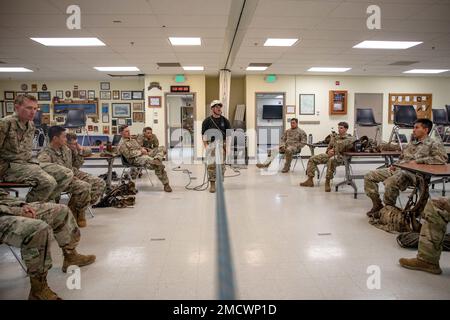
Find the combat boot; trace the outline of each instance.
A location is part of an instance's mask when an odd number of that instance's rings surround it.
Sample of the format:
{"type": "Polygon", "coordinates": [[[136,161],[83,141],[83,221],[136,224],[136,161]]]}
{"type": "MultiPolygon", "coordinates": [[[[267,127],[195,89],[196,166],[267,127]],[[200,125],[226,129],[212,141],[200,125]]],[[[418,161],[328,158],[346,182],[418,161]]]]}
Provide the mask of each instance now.
{"type": "Polygon", "coordinates": [[[383,205],[379,197],[373,197],[375,198],[371,198],[373,205],[372,209],[366,213],[368,217],[374,217],[383,207],[383,205]]]}
{"type": "Polygon", "coordinates": [[[31,276],[30,274],[30,281],[31,287],[28,299],[31,300],[63,300],[59,296],[48,287],[47,280],[47,272],[39,275],[31,276]]]}
{"type": "Polygon", "coordinates": [[[170,187],[169,183],[165,183],[167,184],[164,184],[164,191],[167,192],[172,192],[172,188],[170,187]]]}
{"type": "Polygon", "coordinates": [[[62,270],[63,272],[67,272],[67,268],[71,265],[75,265],[79,267],[85,266],[91,264],[95,261],[96,257],[95,255],[82,255],[78,253],[75,249],[63,249],[64,259],[62,270]]]}
{"type": "Polygon", "coordinates": [[[87,226],[87,224],[85,216],[85,212],[80,212],[77,214],[76,221],[77,219],[77,224],[79,228],[83,228],[87,226]]]}
{"type": "Polygon", "coordinates": [[[325,182],[325,192],[331,192],[330,179],[327,178],[325,182]]]}
{"type": "Polygon", "coordinates": [[[313,178],[314,177],[307,177],[309,178],[305,181],[301,183],[300,182],[300,186],[309,187],[314,187],[313,178]]]}
{"type": "Polygon", "coordinates": [[[256,164],[257,168],[268,168],[270,164],[271,163],[265,163],[261,164],[260,163],[256,164]]]}
{"type": "Polygon", "coordinates": [[[215,181],[210,181],[210,188],[209,192],[211,193],[215,193],[216,191],[215,181]]]}
{"type": "Polygon", "coordinates": [[[401,258],[399,261],[400,265],[405,268],[414,270],[418,270],[428,272],[434,274],[441,274],[442,272],[441,268],[440,268],[439,264],[437,265],[431,263],[415,258],[409,259],[405,258],[401,258]]]}

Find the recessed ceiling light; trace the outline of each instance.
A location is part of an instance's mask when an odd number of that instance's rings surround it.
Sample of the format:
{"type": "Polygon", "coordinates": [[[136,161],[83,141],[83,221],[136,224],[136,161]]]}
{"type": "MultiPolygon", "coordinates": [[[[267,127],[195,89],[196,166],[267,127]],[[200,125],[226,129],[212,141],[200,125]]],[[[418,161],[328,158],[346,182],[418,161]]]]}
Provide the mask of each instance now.
{"type": "Polygon", "coordinates": [[[113,72],[130,71],[140,71],[137,67],[131,66],[133,67],[95,67],[93,68],[99,71],[108,72],[113,72]]]}
{"type": "Polygon", "coordinates": [[[405,71],[402,73],[406,73],[431,74],[436,74],[446,72],[450,70],[446,69],[413,69],[411,70],[405,71]]]}
{"type": "Polygon", "coordinates": [[[245,69],[248,71],[263,71],[267,69],[267,67],[263,66],[249,66],[245,69]]]}
{"type": "Polygon", "coordinates": [[[364,41],[352,47],[354,48],[375,49],[407,49],[422,43],[423,42],[403,41],[364,41]]]}
{"type": "Polygon", "coordinates": [[[32,70],[22,67],[0,67],[0,72],[33,72],[32,70]]]}
{"type": "Polygon", "coordinates": [[[269,38],[265,41],[264,46],[292,46],[299,40],[297,39],[289,39],[273,38],[269,38]]]}
{"type": "Polygon", "coordinates": [[[204,69],[204,67],[202,66],[183,66],[183,69],[187,71],[203,71],[204,69]]]}
{"type": "Polygon", "coordinates": [[[91,38],[88,37],[84,38],[29,38],[32,40],[42,44],[46,46],[105,46],[105,45],[102,41],[97,38],[91,38]]]}
{"type": "Polygon", "coordinates": [[[201,38],[199,37],[169,37],[169,40],[173,46],[190,45],[201,45],[201,38]]]}
{"type": "Polygon", "coordinates": [[[351,69],[351,68],[333,67],[312,67],[306,71],[315,72],[345,72],[351,69]]]}

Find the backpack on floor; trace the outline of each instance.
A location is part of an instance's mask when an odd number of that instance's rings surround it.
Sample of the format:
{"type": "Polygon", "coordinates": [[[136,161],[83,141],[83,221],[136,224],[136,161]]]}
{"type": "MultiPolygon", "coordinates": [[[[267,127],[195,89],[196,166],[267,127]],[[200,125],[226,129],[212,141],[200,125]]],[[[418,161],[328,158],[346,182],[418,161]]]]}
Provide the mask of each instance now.
{"type": "MultiPolygon", "coordinates": [[[[403,248],[410,248],[417,249],[418,247],[420,234],[417,232],[406,232],[398,235],[396,239],[398,244],[403,248]]],[[[450,251],[450,234],[446,234],[444,237],[443,246],[443,251],[450,251]]]]}
{"type": "Polygon", "coordinates": [[[119,208],[123,208],[135,205],[135,199],[134,195],[136,195],[138,191],[135,186],[135,183],[131,181],[127,182],[123,182],[117,186],[107,193],[105,195],[97,204],[92,207],[96,208],[113,207],[119,208]]]}
{"type": "Polygon", "coordinates": [[[374,216],[368,222],[378,228],[388,232],[411,232],[411,225],[409,217],[400,209],[394,206],[387,205],[380,210],[378,215],[374,216]]]}

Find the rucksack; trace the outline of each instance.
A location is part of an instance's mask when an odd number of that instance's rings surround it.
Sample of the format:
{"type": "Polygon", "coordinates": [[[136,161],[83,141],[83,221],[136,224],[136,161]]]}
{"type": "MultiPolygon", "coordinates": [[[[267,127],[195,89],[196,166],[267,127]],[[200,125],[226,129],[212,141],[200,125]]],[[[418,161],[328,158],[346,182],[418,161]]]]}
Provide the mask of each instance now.
{"type": "Polygon", "coordinates": [[[105,196],[95,205],[92,207],[97,208],[110,207],[123,208],[135,205],[135,199],[134,195],[136,195],[138,191],[135,186],[135,184],[132,180],[128,182],[123,182],[105,194],[105,196]]]}
{"type": "Polygon", "coordinates": [[[394,206],[387,205],[381,209],[378,214],[370,219],[368,222],[378,228],[388,232],[408,232],[412,231],[409,217],[400,209],[394,206]]]}
{"type": "MultiPolygon", "coordinates": [[[[397,239],[397,243],[403,248],[410,248],[417,249],[418,247],[420,234],[417,232],[406,232],[398,235],[396,239],[397,239]]],[[[450,251],[450,234],[446,234],[444,237],[443,246],[443,251],[450,251]]]]}

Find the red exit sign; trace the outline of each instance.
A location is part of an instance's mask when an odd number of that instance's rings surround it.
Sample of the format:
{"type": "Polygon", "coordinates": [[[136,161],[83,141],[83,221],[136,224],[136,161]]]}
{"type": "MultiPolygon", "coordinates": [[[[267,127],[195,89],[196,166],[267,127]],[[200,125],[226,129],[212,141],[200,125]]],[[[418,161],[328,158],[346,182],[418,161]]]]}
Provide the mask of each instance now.
{"type": "Polygon", "coordinates": [[[170,89],[171,92],[190,92],[190,87],[188,86],[171,86],[170,89]]]}

